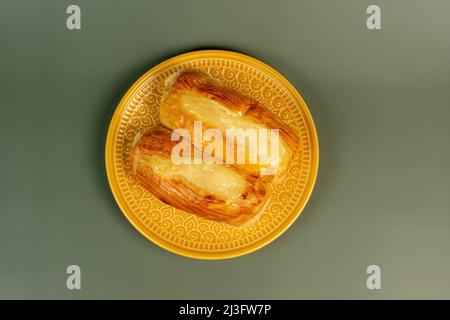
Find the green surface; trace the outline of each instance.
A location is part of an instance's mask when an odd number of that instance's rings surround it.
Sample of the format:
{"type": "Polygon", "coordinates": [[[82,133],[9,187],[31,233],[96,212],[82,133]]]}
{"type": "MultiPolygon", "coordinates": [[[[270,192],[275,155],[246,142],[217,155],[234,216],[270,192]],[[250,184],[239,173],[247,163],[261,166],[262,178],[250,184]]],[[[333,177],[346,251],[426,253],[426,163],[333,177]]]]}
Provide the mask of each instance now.
{"type": "Polygon", "coordinates": [[[205,1],[31,1],[2,1],[0,13],[0,91],[0,298],[411,298],[450,298],[450,8],[450,1],[205,1]],[[240,258],[222,261],[191,260],[166,252],[145,239],[123,217],[110,192],[104,168],[104,147],[107,128],[113,112],[122,95],[139,76],[156,64],[173,55],[200,48],[218,48],[239,51],[263,60],[285,75],[304,97],[314,118],[319,135],[321,160],[317,184],[311,199],[298,221],[278,240],[261,250],[240,258]],[[66,30],[66,6],[79,3],[82,11],[82,31],[66,30]],[[366,9],[369,4],[380,4],[382,11],[382,30],[371,31],[366,28],[366,9]],[[80,265],[82,272],[82,290],[67,291],[65,268],[71,264],[80,265]],[[382,272],[382,290],[366,289],[366,266],[378,264],[382,272]]]}

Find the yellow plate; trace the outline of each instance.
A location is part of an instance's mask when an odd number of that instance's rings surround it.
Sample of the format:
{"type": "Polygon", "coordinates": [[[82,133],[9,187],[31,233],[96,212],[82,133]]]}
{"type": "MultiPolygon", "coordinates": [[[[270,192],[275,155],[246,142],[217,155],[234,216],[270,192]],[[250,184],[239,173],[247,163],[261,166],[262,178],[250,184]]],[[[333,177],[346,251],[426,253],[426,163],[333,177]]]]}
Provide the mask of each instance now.
{"type": "Polygon", "coordinates": [[[217,50],[205,50],[181,54],[165,61],[150,70],[138,79],[121,100],[113,116],[108,132],[106,144],[106,167],[109,183],[115,198],[122,211],[135,228],[147,238],[162,247],[174,253],[193,258],[206,259],[222,259],[234,257],[252,252],[268,244],[284,232],[296,219],[304,207],[312,191],[318,169],[318,139],[312,118],[304,101],[292,85],[279,73],[267,65],[251,57],[233,52],[217,50]],[[300,150],[294,157],[284,180],[273,186],[274,191],[260,219],[252,227],[236,227],[204,219],[165,204],[137,184],[135,177],[131,171],[129,156],[134,139],[139,134],[158,124],[159,120],[158,108],[164,88],[164,80],[170,75],[183,69],[195,69],[203,71],[221,80],[228,86],[256,99],[276,114],[295,131],[300,139],[300,150]]]}

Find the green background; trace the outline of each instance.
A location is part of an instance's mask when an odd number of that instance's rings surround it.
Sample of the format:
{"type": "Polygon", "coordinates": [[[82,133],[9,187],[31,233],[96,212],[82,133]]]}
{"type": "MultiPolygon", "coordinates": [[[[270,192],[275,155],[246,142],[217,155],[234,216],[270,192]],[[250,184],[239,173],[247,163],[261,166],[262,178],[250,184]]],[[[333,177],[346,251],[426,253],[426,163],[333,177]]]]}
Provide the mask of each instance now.
{"type": "Polygon", "coordinates": [[[296,298],[450,298],[450,1],[297,1],[197,1],[2,1],[0,13],[0,298],[296,298]],[[217,48],[239,51],[265,61],[283,74],[300,92],[308,104],[318,130],[321,159],[318,180],[313,194],[303,214],[289,230],[275,242],[252,254],[226,261],[203,261],[187,259],[164,251],[141,236],[124,218],[112,197],[106,178],[104,163],[104,146],[109,121],[121,97],[138,77],[157,63],[182,52],[206,48],[217,48]],[[80,265],[82,272],[82,290],[67,291],[65,269],[70,264],[80,265]],[[379,4],[382,11],[382,30],[371,31],[366,28],[366,9],[369,4],[379,4]],[[66,30],[66,8],[70,3],[81,6],[82,30],[66,30]],[[366,267],[372,264],[380,265],[382,273],[382,290],[366,289],[366,267]]]}

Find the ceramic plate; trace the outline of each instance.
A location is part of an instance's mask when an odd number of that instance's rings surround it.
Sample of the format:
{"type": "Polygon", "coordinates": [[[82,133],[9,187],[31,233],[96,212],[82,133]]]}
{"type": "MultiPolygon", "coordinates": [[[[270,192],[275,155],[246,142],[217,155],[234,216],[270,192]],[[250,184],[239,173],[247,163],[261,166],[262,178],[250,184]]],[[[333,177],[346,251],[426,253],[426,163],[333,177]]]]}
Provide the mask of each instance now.
{"type": "Polygon", "coordinates": [[[119,103],[111,121],[106,142],[106,168],[109,182],[116,201],[126,217],[139,232],[156,244],[174,253],[193,258],[206,259],[221,259],[234,257],[249,253],[266,245],[283,233],[297,218],[305,206],[312,191],[318,168],[318,139],[312,118],[304,101],[292,85],[279,73],[259,60],[239,53],[217,50],[206,50],[182,54],[167,60],[151,69],[135,82],[119,103]],[[247,227],[236,227],[204,219],[165,204],[136,183],[136,178],[132,173],[129,157],[135,137],[159,123],[158,107],[164,90],[165,79],[174,73],[186,69],[194,69],[203,71],[220,80],[226,85],[258,101],[268,108],[293,129],[300,139],[300,148],[293,158],[285,178],[273,186],[273,192],[260,218],[254,225],[247,227]]]}

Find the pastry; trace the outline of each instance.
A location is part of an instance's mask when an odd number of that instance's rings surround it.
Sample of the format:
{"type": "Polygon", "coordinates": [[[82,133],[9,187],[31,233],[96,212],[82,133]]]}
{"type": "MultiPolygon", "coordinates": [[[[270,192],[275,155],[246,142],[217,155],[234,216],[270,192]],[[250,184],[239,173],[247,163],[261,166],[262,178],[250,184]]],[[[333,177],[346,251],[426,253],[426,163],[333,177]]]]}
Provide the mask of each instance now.
{"type": "MultiPolygon", "coordinates": [[[[184,71],[169,81],[165,94],[160,105],[160,120],[162,125],[173,130],[181,128],[188,130],[194,137],[194,122],[201,122],[202,128],[202,133],[211,128],[220,130],[225,138],[227,129],[240,129],[245,130],[250,129],[270,131],[272,129],[278,129],[278,152],[272,153],[272,157],[264,156],[263,152],[264,148],[257,148],[257,155],[251,154],[247,144],[245,151],[245,159],[244,163],[236,161],[238,157],[237,153],[238,147],[226,149],[230,144],[236,144],[237,140],[223,142],[223,159],[235,159],[233,164],[252,175],[261,177],[267,181],[271,181],[275,177],[280,177],[285,172],[294,151],[298,148],[299,142],[297,137],[291,129],[268,110],[256,101],[222,85],[219,81],[203,73],[196,71],[184,71]],[[258,161],[249,161],[252,157],[258,161]],[[230,157],[229,152],[235,152],[230,157]]],[[[266,148],[268,152],[275,149],[271,143],[274,139],[269,131],[266,148]]],[[[199,148],[206,148],[210,141],[201,140],[200,144],[193,142],[199,148]]]]}
{"type": "MultiPolygon", "coordinates": [[[[253,221],[264,205],[267,199],[269,191],[268,185],[258,178],[241,169],[225,164],[212,163],[193,164],[177,163],[173,161],[171,154],[178,142],[171,139],[172,132],[166,128],[156,127],[145,133],[135,144],[131,153],[131,163],[138,182],[164,202],[172,206],[208,219],[223,222],[237,226],[253,221]]],[[[195,152],[193,147],[191,152],[195,152]]]]}

